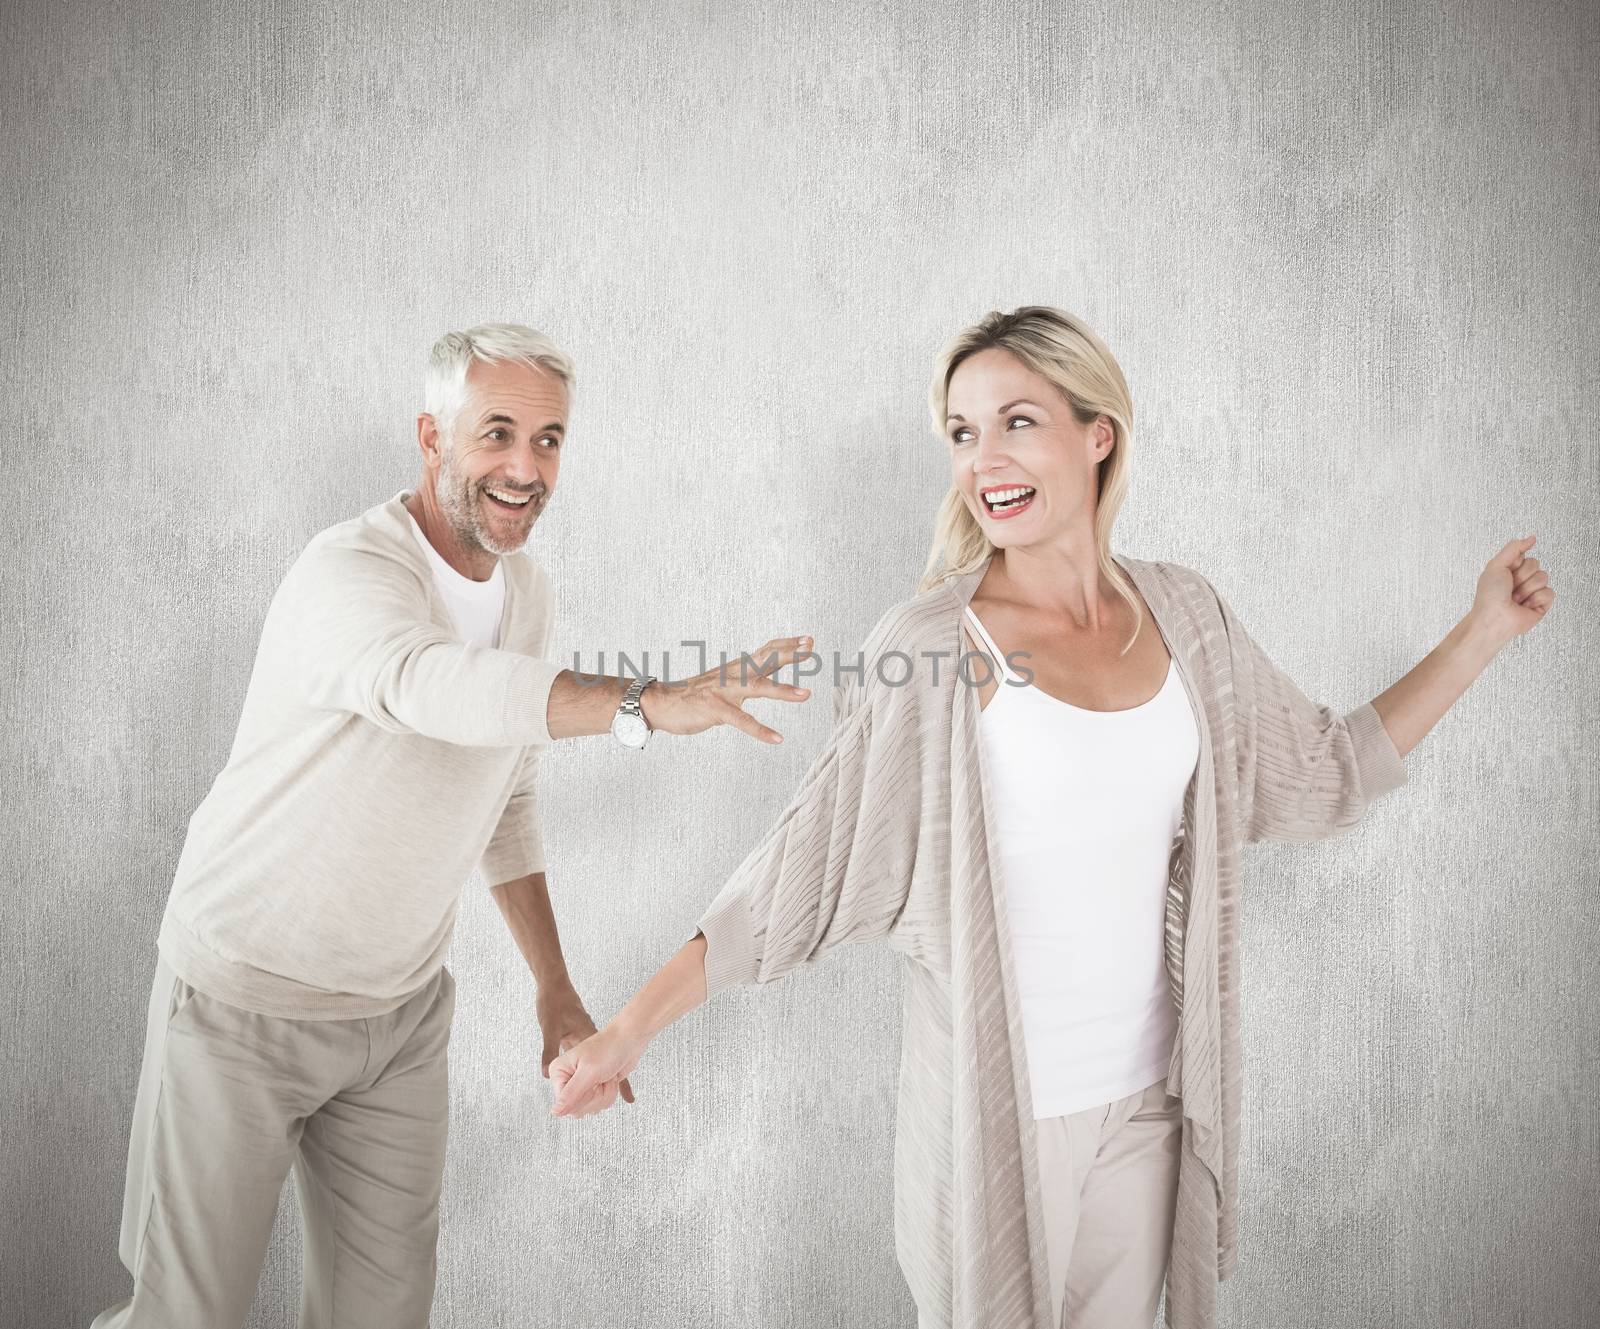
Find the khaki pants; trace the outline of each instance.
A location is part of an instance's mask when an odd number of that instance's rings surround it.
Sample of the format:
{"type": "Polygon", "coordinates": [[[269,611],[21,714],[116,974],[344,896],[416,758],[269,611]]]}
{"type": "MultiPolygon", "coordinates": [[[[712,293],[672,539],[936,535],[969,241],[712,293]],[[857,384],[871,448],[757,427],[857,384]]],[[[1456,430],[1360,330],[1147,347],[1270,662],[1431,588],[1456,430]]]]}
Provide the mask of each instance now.
{"type": "MultiPolygon", "coordinates": [[[[1112,1102],[1036,1122],[1037,1148],[1054,1322],[1060,1329],[1152,1329],[1163,1287],[1175,1214],[1181,1135],[1181,1099],[1166,1095],[1166,1078],[1112,1102]]],[[[928,1329],[929,1320],[919,1315],[919,1329],[928,1329]]]]}
{"type": "Polygon", "coordinates": [[[97,1316],[91,1329],[233,1329],[246,1323],[286,1174],[294,1168],[306,1242],[300,1329],[399,1329],[427,1325],[435,1281],[438,1208],[447,1130],[447,1047],[454,1002],[454,980],[445,969],[395,1011],[363,1020],[291,1020],[248,1012],[198,992],[158,960],[131,1134],[119,1253],[134,1279],[133,1297],[97,1316]]]}
{"type": "Polygon", "coordinates": [[[1061,1329],[1152,1329],[1168,1263],[1175,1212],[1181,1136],[1181,1100],[1166,1094],[1166,1079],[1105,1105],[1037,1122],[1038,1158],[1055,1322],[1061,1329]]]}

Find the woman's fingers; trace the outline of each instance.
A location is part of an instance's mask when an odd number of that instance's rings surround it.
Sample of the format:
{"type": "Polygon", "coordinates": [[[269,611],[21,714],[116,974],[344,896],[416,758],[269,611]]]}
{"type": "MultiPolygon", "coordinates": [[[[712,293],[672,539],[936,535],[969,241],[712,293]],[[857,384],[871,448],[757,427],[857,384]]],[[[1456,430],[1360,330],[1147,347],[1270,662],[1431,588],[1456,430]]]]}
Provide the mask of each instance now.
{"type": "Polygon", "coordinates": [[[1533,593],[1549,585],[1548,573],[1541,571],[1517,583],[1513,593],[1513,598],[1524,604],[1533,593]]]}
{"type": "Polygon", "coordinates": [[[559,1084],[551,1115],[572,1115],[591,1094],[600,1075],[592,1062],[582,1059],[577,1048],[563,1054],[551,1066],[551,1079],[559,1084]]]}
{"type": "Polygon", "coordinates": [[[618,1081],[612,1080],[597,1085],[584,1102],[570,1114],[577,1117],[587,1117],[598,1113],[613,1105],[617,1097],[618,1081]]]}
{"type": "Polygon", "coordinates": [[[1497,564],[1514,570],[1527,549],[1531,548],[1536,541],[1536,535],[1525,537],[1519,537],[1508,540],[1490,560],[1491,565],[1497,564]]]}
{"type": "Polygon", "coordinates": [[[568,1116],[577,1119],[591,1114],[595,1093],[592,1088],[580,1094],[574,1093],[569,1089],[564,1096],[559,1098],[555,1107],[552,1111],[552,1115],[568,1116]]]}
{"type": "Polygon", "coordinates": [[[559,1087],[550,1115],[579,1118],[591,1115],[613,1105],[620,1089],[627,1102],[633,1102],[632,1090],[625,1079],[601,1079],[595,1062],[577,1061],[575,1068],[568,1060],[579,1058],[579,1049],[574,1049],[551,1063],[550,1077],[559,1087]]]}
{"type": "Polygon", "coordinates": [[[1479,577],[1471,612],[1510,637],[1527,632],[1555,602],[1556,594],[1549,575],[1538,558],[1530,553],[1538,537],[1532,535],[1508,540],[1489,561],[1479,577]]]}

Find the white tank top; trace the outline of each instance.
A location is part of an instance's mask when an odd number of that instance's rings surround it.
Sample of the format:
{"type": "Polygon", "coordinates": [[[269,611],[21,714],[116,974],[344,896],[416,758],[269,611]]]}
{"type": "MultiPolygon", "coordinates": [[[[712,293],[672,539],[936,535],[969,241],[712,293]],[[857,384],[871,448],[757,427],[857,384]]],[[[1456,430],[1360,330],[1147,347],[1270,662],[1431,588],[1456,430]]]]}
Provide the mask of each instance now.
{"type": "Polygon", "coordinates": [[[1165,911],[1171,850],[1182,825],[1183,798],[1199,757],[1199,730],[1181,678],[1173,662],[1157,695],[1136,707],[1108,712],[1080,708],[1021,682],[970,607],[966,615],[1003,676],[980,719],[1015,961],[1035,1119],[1059,1116],[1107,1103],[1154,1083],[1167,1073],[1178,1021],[1164,966],[1165,911]]]}

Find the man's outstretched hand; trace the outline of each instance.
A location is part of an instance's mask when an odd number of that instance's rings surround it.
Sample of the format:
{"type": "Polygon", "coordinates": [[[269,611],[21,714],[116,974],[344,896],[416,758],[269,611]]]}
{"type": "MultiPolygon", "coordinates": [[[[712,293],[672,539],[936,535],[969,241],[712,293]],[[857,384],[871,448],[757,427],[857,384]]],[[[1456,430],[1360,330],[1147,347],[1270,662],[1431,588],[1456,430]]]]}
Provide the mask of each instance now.
{"type": "Polygon", "coordinates": [[[782,742],[782,736],[743,709],[743,702],[754,698],[799,702],[810,696],[810,689],[775,682],[769,675],[811,653],[812,637],[800,636],[772,640],[744,656],[693,677],[675,682],[658,681],[643,691],[638,702],[650,729],[677,735],[697,734],[719,724],[729,724],[769,744],[782,742]]]}

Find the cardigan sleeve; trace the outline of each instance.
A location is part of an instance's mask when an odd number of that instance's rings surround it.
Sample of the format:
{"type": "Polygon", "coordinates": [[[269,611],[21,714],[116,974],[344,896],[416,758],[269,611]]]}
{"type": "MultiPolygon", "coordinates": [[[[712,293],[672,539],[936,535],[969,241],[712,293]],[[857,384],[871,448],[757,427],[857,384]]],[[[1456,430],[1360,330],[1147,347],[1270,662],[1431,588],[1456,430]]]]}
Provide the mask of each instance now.
{"type": "Polygon", "coordinates": [[[708,999],[734,984],[772,982],[841,944],[881,939],[889,934],[907,898],[916,855],[922,779],[910,691],[841,684],[835,691],[835,728],[789,805],[720,890],[697,924],[707,941],[705,964],[708,999]]]}
{"type": "Polygon", "coordinates": [[[1376,710],[1367,702],[1344,714],[1308,699],[1251,638],[1226,600],[1213,588],[1225,627],[1234,699],[1242,832],[1247,840],[1309,841],[1328,837],[1352,828],[1375,799],[1407,782],[1406,769],[1376,710]]]}

